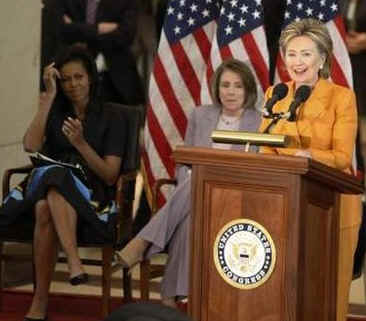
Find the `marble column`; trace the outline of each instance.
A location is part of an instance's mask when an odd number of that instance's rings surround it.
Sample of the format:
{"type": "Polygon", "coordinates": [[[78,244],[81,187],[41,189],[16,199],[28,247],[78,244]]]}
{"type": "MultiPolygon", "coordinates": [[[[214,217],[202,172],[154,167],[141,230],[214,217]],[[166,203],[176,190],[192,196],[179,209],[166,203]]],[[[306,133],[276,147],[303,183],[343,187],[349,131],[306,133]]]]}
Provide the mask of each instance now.
{"type": "Polygon", "coordinates": [[[41,9],[41,0],[0,0],[0,42],[1,46],[0,55],[0,153],[0,168],[1,176],[5,168],[25,164],[28,160],[22,148],[22,138],[25,130],[36,110],[38,101],[39,81],[39,73],[41,9]]]}
{"type": "MultiPolygon", "coordinates": [[[[36,110],[38,104],[39,82],[40,40],[41,12],[41,0],[0,0],[0,7],[0,132],[0,177],[5,169],[11,167],[23,165],[29,162],[27,155],[23,152],[22,141],[23,134],[36,110]]],[[[10,269],[5,263],[5,280],[13,284],[21,283],[26,280],[31,280],[31,265],[27,263],[12,263],[10,269]]],[[[6,243],[4,251],[30,252],[30,247],[26,245],[6,243]]]]}

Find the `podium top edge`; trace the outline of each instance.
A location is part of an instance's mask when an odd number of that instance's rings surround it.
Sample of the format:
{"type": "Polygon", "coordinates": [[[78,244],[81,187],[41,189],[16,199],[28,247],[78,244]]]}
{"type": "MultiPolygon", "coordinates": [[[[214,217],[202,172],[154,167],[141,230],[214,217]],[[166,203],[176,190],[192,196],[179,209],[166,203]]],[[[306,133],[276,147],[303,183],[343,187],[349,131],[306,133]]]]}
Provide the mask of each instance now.
{"type": "Polygon", "coordinates": [[[285,174],[304,175],[312,179],[320,181],[327,181],[339,192],[349,194],[360,194],[364,192],[364,187],[361,181],[353,176],[309,158],[286,155],[278,155],[231,150],[226,150],[203,147],[181,146],[177,146],[173,153],[173,157],[177,163],[196,165],[203,165],[216,167],[235,168],[246,170],[251,170],[262,173],[267,172],[281,173],[285,174]]]}

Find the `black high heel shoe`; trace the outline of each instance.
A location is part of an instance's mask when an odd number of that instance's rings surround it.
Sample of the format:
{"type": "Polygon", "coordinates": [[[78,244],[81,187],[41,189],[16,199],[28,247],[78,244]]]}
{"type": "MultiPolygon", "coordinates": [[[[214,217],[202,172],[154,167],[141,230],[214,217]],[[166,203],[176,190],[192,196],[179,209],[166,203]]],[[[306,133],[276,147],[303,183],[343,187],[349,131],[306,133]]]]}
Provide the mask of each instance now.
{"type": "Polygon", "coordinates": [[[87,273],[83,273],[71,278],[70,277],[69,283],[74,286],[87,283],[89,279],[88,275],[87,273]]]}

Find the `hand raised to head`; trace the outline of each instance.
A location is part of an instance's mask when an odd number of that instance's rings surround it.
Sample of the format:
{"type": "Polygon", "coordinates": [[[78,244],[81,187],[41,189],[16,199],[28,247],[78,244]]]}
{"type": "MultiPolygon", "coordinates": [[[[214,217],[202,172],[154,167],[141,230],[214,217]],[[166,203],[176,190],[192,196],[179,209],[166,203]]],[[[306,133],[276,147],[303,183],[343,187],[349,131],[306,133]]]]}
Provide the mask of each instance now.
{"type": "Polygon", "coordinates": [[[60,79],[61,77],[59,71],[54,67],[55,63],[54,62],[44,68],[43,77],[43,81],[46,89],[45,94],[53,98],[56,96],[57,90],[56,82],[56,78],[60,79]]]}

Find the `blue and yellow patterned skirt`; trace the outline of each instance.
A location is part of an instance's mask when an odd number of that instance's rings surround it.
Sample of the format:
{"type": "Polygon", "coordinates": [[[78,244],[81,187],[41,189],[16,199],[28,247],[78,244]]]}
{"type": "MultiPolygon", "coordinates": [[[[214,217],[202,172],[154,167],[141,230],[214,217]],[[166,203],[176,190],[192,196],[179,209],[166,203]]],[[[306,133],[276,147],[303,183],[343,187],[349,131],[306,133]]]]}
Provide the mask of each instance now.
{"type": "Polygon", "coordinates": [[[34,225],[34,221],[33,208],[37,201],[46,199],[48,190],[52,188],[57,190],[75,210],[78,216],[78,238],[84,242],[97,243],[114,242],[115,238],[115,231],[117,208],[114,199],[103,203],[102,207],[100,201],[93,199],[93,191],[91,190],[74,175],[70,169],[55,165],[34,168],[31,173],[24,182],[12,189],[5,199],[0,210],[0,231],[6,229],[16,228],[17,224],[26,222],[34,225]]]}

